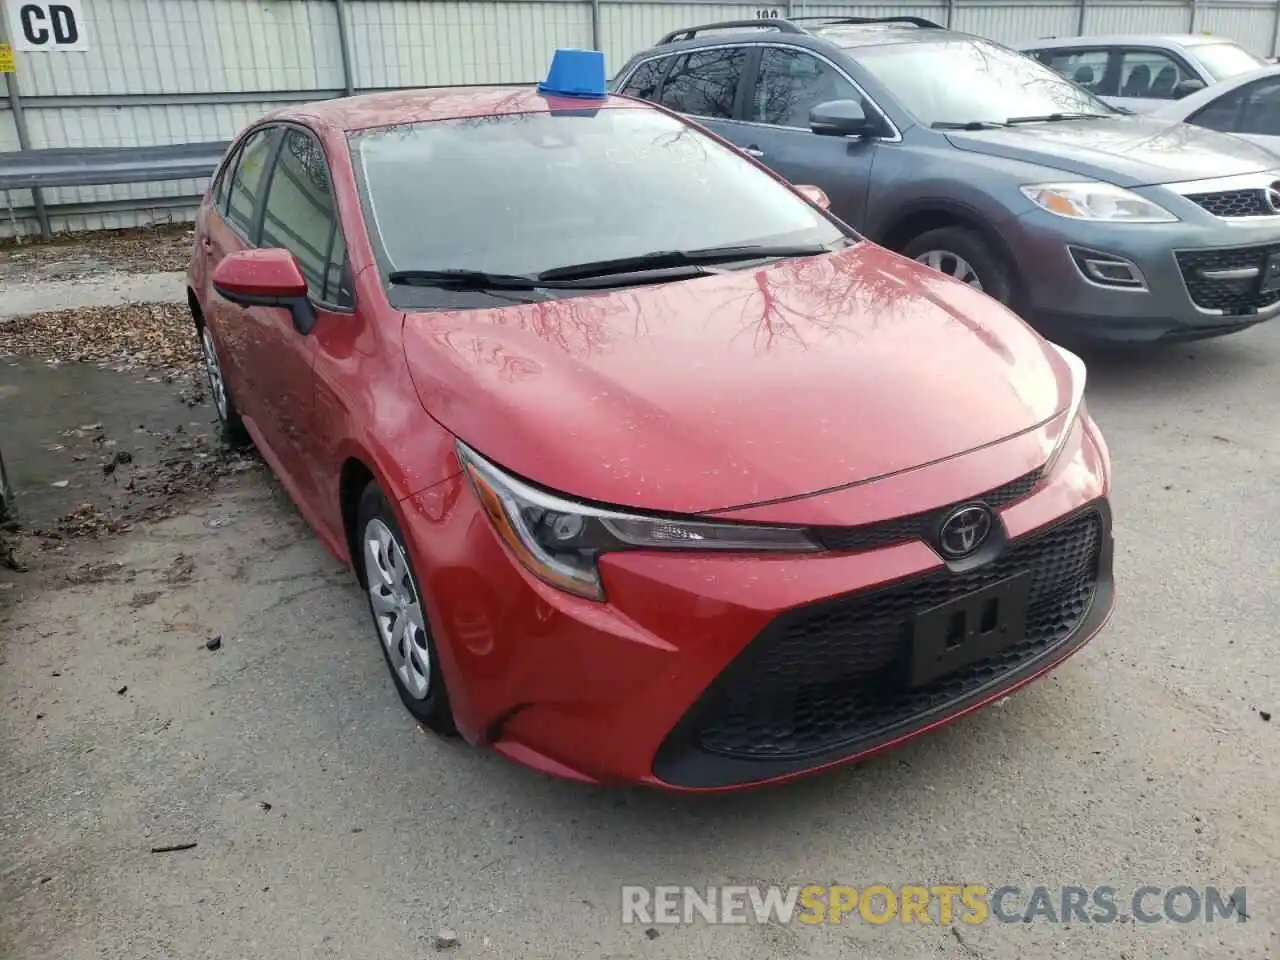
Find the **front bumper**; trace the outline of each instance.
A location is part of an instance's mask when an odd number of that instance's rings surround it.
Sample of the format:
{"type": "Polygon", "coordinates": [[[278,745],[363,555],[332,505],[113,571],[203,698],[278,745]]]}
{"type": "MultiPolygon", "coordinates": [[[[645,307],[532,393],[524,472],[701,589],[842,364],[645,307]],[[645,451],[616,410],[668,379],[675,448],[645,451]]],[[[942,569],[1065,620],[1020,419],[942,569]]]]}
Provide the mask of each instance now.
{"type": "MultiPolygon", "coordinates": [[[[1262,276],[1221,280],[1206,279],[1205,274],[1257,266],[1261,271],[1271,254],[1280,253],[1280,216],[1234,222],[1180,209],[1187,219],[1171,224],[1121,224],[1072,221],[1037,209],[1008,222],[1008,244],[1016,253],[1024,288],[1023,316],[1044,334],[1061,342],[1148,342],[1204,339],[1242,330],[1280,315],[1280,291],[1266,294],[1259,289],[1262,276]],[[1146,283],[1139,289],[1103,285],[1086,276],[1069,250],[1073,248],[1121,257],[1138,267],[1146,283]]],[[[1173,206],[1167,197],[1152,198],[1173,206]]]]}
{"type": "MultiPolygon", "coordinates": [[[[608,601],[600,604],[561,593],[535,579],[509,557],[461,477],[405,501],[405,517],[455,715],[463,735],[544,772],[591,782],[642,783],[674,790],[730,789],[786,779],[866,755],[952,719],[1029,681],[1077,649],[1098,630],[1112,609],[1111,536],[1106,449],[1088,420],[1076,428],[1053,473],[1026,495],[998,509],[1006,545],[990,563],[955,573],[923,541],[793,558],[642,552],[607,554],[601,565],[608,601]],[[908,616],[930,604],[977,587],[1015,568],[1033,571],[1028,635],[999,654],[909,693],[896,686],[908,616]]],[[[947,500],[967,500],[979,491],[958,488],[947,500]]]]}

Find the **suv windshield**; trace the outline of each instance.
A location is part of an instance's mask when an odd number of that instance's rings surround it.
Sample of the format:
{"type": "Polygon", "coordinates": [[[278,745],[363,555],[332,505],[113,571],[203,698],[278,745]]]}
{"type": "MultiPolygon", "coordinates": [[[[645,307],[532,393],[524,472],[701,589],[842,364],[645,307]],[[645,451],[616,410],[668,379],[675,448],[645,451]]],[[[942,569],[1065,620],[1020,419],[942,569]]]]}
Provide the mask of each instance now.
{"type": "Polygon", "coordinates": [[[1216,42],[1195,45],[1190,50],[1211,76],[1218,81],[1267,66],[1265,61],[1237,44],[1229,42],[1216,42]]]}
{"type": "Polygon", "coordinates": [[[878,81],[922,124],[1004,123],[1013,118],[1050,116],[1055,114],[1111,116],[1117,112],[1090,93],[1030,57],[988,41],[972,38],[955,38],[933,42],[917,42],[858,48],[849,55],[878,81]]]}
{"type": "Polygon", "coordinates": [[[527,113],[430,122],[361,131],[350,136],[366,219],[384,272],[458,270],[534,276],[549,270],[667,251],[696,251],[729,246],[827,245],[843,240],[844,232],[756,166],[677,119],[649,109],[609,108],[558,113],[527,113]]]}

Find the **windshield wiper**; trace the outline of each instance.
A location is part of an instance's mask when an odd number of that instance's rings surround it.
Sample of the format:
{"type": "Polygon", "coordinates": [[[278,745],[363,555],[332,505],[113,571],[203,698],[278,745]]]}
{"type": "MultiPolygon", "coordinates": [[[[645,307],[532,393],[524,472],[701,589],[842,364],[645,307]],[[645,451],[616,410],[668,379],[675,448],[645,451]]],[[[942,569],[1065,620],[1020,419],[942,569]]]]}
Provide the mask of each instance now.
{"type": "Polygon", "coordinates": [[[536,281],[540,284],[550,281],[568,281],[668,268],[705,265],[766,259],[813,256],[832,252],[828,246],[820,244],[774,245],[753,245],[749,244],[686,250],[657,251],[640,255],[588,262],[545,270],[537,275],[536,281]]]}
{"type": "Polygon", "coordinates": [[[435,270],[398,270],[390,272],[388,279],[391,284],[481,291],[486,290],[533,290],[547,285],[533,277],[514,274],[491,273],[467,269],[439,269],[435,270]]]}
{"type": "Polygon", "coordinates": [[[974,120],[970,121],[936,121],[930,124],[932,129],[943,130],[953,130],[976,131],[988,129],[997,129],[1005,126],[1004,122],[988,120],[974,120]]]}
{"type": "Polygon", "coordinates": [[[1085,119],[1099,119],[1108,118],[1109,114],[1089,113],[1058,112],[1050,114],[1010,118],[1006,121],[1006,125],[1011,125],[1046,122],[1056,122],[1085,119]]]}

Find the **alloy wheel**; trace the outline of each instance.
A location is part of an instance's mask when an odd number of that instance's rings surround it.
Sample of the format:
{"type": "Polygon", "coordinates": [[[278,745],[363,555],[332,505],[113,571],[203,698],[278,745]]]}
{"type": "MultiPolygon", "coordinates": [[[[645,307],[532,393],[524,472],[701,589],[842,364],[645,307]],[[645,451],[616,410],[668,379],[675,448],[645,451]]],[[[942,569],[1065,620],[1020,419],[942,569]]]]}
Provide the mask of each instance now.
{"type": "Polygon", "coordinates": [[[224,422],[228,420],[229,413],[225,383],[211,332],[207,324],[202,331],[201,342],[205,366],[217,415],[224,422]]]}
{"type": "Polygon", "coordinates": [[[377,629],[395,672],[407,693],[416,700],[424,700],[430,692],[431,662],[426,626],[417,588],[407,563],[403,546],[383,520],[376,518],[369,520],[364,532],[364,563],[366,580],[377,629]]]}
{"type": "Polygon", "coordinates": [[[977,272],[969,262],[953,252],[944,250],[929,250],[920,254],[915,258],[917,262],[921,263],[937,271],[948,275],[981,291],[983,286],[977,272]]]}

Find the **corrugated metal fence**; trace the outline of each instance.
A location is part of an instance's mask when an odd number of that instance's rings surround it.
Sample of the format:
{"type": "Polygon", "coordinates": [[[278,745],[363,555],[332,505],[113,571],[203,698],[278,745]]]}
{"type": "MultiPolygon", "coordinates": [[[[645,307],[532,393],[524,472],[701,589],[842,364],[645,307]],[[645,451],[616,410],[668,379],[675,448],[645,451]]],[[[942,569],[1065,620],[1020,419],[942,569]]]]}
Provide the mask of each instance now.
{"type": "MultiPolygon", "coordinates": [[[[891,3],[722,2],[646,0],[237,0],[94,0],[83,7],[88,51],[18,53],[17,72],[0,78],[0,151],[18,150],[20,141],[4,83],[18,83],[31,148],[152,145],[229,139],[244,123],[279,105],[377,89],[463,84],[528,83],[541,78],[553,49],[563,46],[603,48],[611,70],[668,31],[696,23],[770,15],[916,15],[1004,42],[1042,37],[1117,32],[1206,32],[1231,37],[1264,56],[1276,53],[1280,0],[1140,0],[1124,3],[1101,0],[955,0],[891,3]]],[[[81,230],[188,219],[202,180],[160,184],[56,189],[45,196],[55,230],[81,230]]],[[[11,191],[12,217],[0,204],[0,235],[34,230],[32,199],[28,191],[11,191]]]]}

